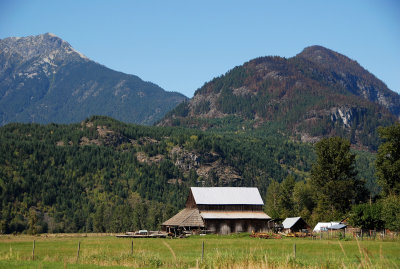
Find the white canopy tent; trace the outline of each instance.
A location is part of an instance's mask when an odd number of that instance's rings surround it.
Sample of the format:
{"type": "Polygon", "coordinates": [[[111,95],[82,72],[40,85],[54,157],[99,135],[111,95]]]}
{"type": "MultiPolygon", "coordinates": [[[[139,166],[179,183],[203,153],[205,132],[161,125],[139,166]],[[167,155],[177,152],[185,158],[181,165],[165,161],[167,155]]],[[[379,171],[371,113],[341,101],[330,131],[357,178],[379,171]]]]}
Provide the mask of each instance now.
{"type": "Polygon", "coordinates": [[[334,222],[321,222],[317,223],[317,225],[315,226],[313,230],[314,232],[327,231],[331,226],[340,224],[340,222],[338,221],[334,222]]]}

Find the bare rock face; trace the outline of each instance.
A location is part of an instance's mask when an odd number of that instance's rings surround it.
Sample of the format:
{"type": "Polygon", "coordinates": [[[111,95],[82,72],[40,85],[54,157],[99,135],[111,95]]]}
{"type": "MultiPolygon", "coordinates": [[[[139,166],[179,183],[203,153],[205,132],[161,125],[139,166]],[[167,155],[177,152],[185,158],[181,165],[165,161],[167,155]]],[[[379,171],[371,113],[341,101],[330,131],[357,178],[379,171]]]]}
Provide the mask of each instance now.
{"type": "Polygon", "coordinates": [[[149,164],[149,165],[153,164],[157,164],[161,162],[161,161],[165,159],[163,155],[159,154],[155,156],[150,157],[148,156],[143,152],[139,152],[136,154],[136,158],[139,162],[149,164]]]}
{"type": "Polygon", "coordinates": [[[0,76],[4,77],[6,73],[13,72],[14,74],[13,79],[31,79],[44,75],[48,77],[56,73],[59,67],[69,62],[79,61],[86,62],[90,60],[79,52],[73,49],[70,44],[54,35],[50,33],[47,33],[43,35],[24,37],[12,37],[4,39],[0,41],[0,51],[2,58],[2,67],[0,70],[0,76]]]}
{"type": "Polygon", "coordinates": [[[0,49],[5,56],[9,56],[17,54],[23,61],[27,61],[34,58],[39,57],[45,62],[56,61],[71,60],[79,58],[83,60],[90,60],[81,53],[73,49],[69,43],[61,39],[55,35],[50,33],[45,34],[36,36],[20,37],[11,37],[3,39],[0,44],[0,49]]]}
{"type": "Polygon", "coordinates": [[[218,178],[219,181],[218,184],[228,184],[239,180],[242,178],[236,170],[232,167],[223,163],[221,158],[222,157],[215,153],[201,154],[187,150],[178,146],[176,146],[170,151],[169,155],[175,162],[175,166],[185,173],[189,173],[191,170],[195,170],[198,176],[208,180],[213,180],[213,178],[218,178]]]}
{"type": "Polygon", "coordinates": [[[334,124],[338,121],[342,122],[344,128],[351,128],[354,122],[353,118],[356,113],[361,112],[361,111],[356,108],[340,107],[333,107],[335,108],[331,108],[331,114],[330,112],[331,120],[334,124]]]}

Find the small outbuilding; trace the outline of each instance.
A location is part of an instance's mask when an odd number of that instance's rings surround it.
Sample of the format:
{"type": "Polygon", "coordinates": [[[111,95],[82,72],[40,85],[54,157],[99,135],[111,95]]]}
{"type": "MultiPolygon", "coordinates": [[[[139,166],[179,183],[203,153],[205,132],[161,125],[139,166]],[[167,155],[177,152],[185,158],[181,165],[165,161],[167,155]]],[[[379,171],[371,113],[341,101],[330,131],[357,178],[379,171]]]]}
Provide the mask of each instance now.
{"type": "Polygon", "coordinates": [[[310,228],[310,226],[300,217],[292,217],[290,218],[286,218],[282,223],[284,231],[289,232],[299,232],[303,230],[309,230],[310,228]]]}
{"type": "Polygon", "coordinates": [[[162,224],[162,229],[168,232],[178,233],[193,230],[205,230],[209,232],[221,234],[228,234],[234,232],[257,232],[267,230],[271,219],[263,210],[264,203],[257,188],[235,187],[191,187],[186,203],[186,207],[177,214],[162,224]]]}
{"type": "Polygon", "coordinates": [[[318,224],[314,227],[313,231],[316,232],[326,231],[332,226],[340,224],[342,222],[336,221],[332,221],[334,222],[322,222],[316,223],[318,224]]]}

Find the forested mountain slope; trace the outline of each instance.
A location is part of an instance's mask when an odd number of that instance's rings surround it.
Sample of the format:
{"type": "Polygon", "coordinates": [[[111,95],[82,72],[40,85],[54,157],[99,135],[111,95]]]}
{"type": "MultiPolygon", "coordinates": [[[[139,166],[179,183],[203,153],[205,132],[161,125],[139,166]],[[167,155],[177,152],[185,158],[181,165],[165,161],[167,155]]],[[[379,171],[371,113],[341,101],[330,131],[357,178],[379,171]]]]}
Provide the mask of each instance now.
{"type": "Polygon", "coordinates": [[[280,57],[260,57],[234,68],[223,75],[210,81],[198,90],[190,101],[182,103],[169,113],[157,124],[164,126],[184,126],[206,130],[240,132],[251,130],[259,134],[273,130],[290,135],[295,139],[303,141],[316,141],[322,137],[338,135],[349,139],[353,144],[375,150],[379,142],[376,130],[378,126],[386,126],[398,121],[400,114],[400,96],[388,89],[386,85],[354,61],[345,56],[320,46],[313,46],[305,49],[298,55],[288,59],[280,57]]]}
{"type": "MultiPolygon", "coordinates": [[[[235,135],[227,135],[206,133],[199,130],[163,127],[149,127],[127,124],[105,117],[96,116],[77,124],[66,125],[10,124],[0,127],[0,191],[1,233],[22,232],[71,232],[98,231],[119,232],[143,228],[156,229],[161,222],[183,207],[190,186],[257,186],[264,198],[269,184],[272,179],[280,181],[291,173],[297,181],[307,177],[316,156],[311,145],[294,142],[283,136],[274,136],[259,138],[239,134],[235,135]]],[[[358,176],[368,179],[372,187],[376,186],[371,169],[373,160],[364,153],[357,157],[358,170],[363,172],[358,176]]]]}
{"type": "Polygon", "coordinates": [[[142,81],[139,77],[118,72],[92,61],[72,48],[67,42],[52,34],[47,33],[42,35],[25,37],[11,37],[0,40],[0,125],[12,122],[61,123],[77,122],[93,115],[107,115],[126,122],[150,125],[164,116],[168,111],[187,98],[181,94],[173,92],[167,92],[155,84],[142,81]]]}

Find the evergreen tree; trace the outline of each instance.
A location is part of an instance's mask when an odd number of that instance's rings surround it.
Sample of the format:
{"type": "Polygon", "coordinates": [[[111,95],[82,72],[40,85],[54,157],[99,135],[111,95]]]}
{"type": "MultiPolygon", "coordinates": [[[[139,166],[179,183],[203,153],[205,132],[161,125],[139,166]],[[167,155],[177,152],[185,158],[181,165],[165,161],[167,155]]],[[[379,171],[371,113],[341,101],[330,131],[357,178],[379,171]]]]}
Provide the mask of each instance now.
{"type": "Polygon", "coordinates": [[[311,183],[314,189],[316,196],[317,207],[313,214],[320,220],[330,220],[339,218],[344,216],[347,211],[349,210],[357,191],[359,191],[361,183],[356,178],[357,173],[354,168],[355,155],[350,152],[350,141],[338,137],[334,137],[323,139],[315,145],[317,156],[317,162],[312,166],[311,173],[311,183]]]}
{"type": "Polygon", "coordinates": [[[280,189],[280,185],[276,180],[272,179],[268,187],[266,197],[266,212],[270,217],[274,219],[276,218],[280,218],[280,213],[279,203],[280,189]]]}
{"type": "Polygon", "coordinates": [[[391,195],[400,195],[400,123],[392,126],[384,128],[379,128],[379,133],[381,138],[384,142],[379,146],[378,153],[376,161],[376,174],[378,178],[378,182],[382,187],[383,192],[384,196],[391,195]]]}
{"type": "Polygon", "coordinates": [[[308,181],[300,181],[295,184],[293,192],[294,211],[297,216],[301,216],[308,224],[310,221],[311,213],[312,213],[315,206],[314,195],[313,189],[311,185],[308,181]]]}
{"type": "Polygon", "coordinates": [[[284,179],[280,185],[280,193],[278,201],[280,212],[281,210],[281,218],[293,217],[294,215],[294,204],[293,195],[295,184],[295,180],[293,176],[289,175],[284,179]]]}
{"type": "Polygon", "coordinates": [[[400,196],[398,195],[390,195],[380,201],[382,205],[382,220],[383,220],[385,224],[385,228],[395,231],[400,231],[400,196]]]}
{"type": "Polygon", "coordinates": [[[363,229],[382,229],[384,226],[384,222],[382,219],[382,203],[374,203],[372,204],[361,204],[353,206],[353,207],[350,213],[349,220],[349,224],[353,225],[353,226],[362,228],[363,229]]]}

